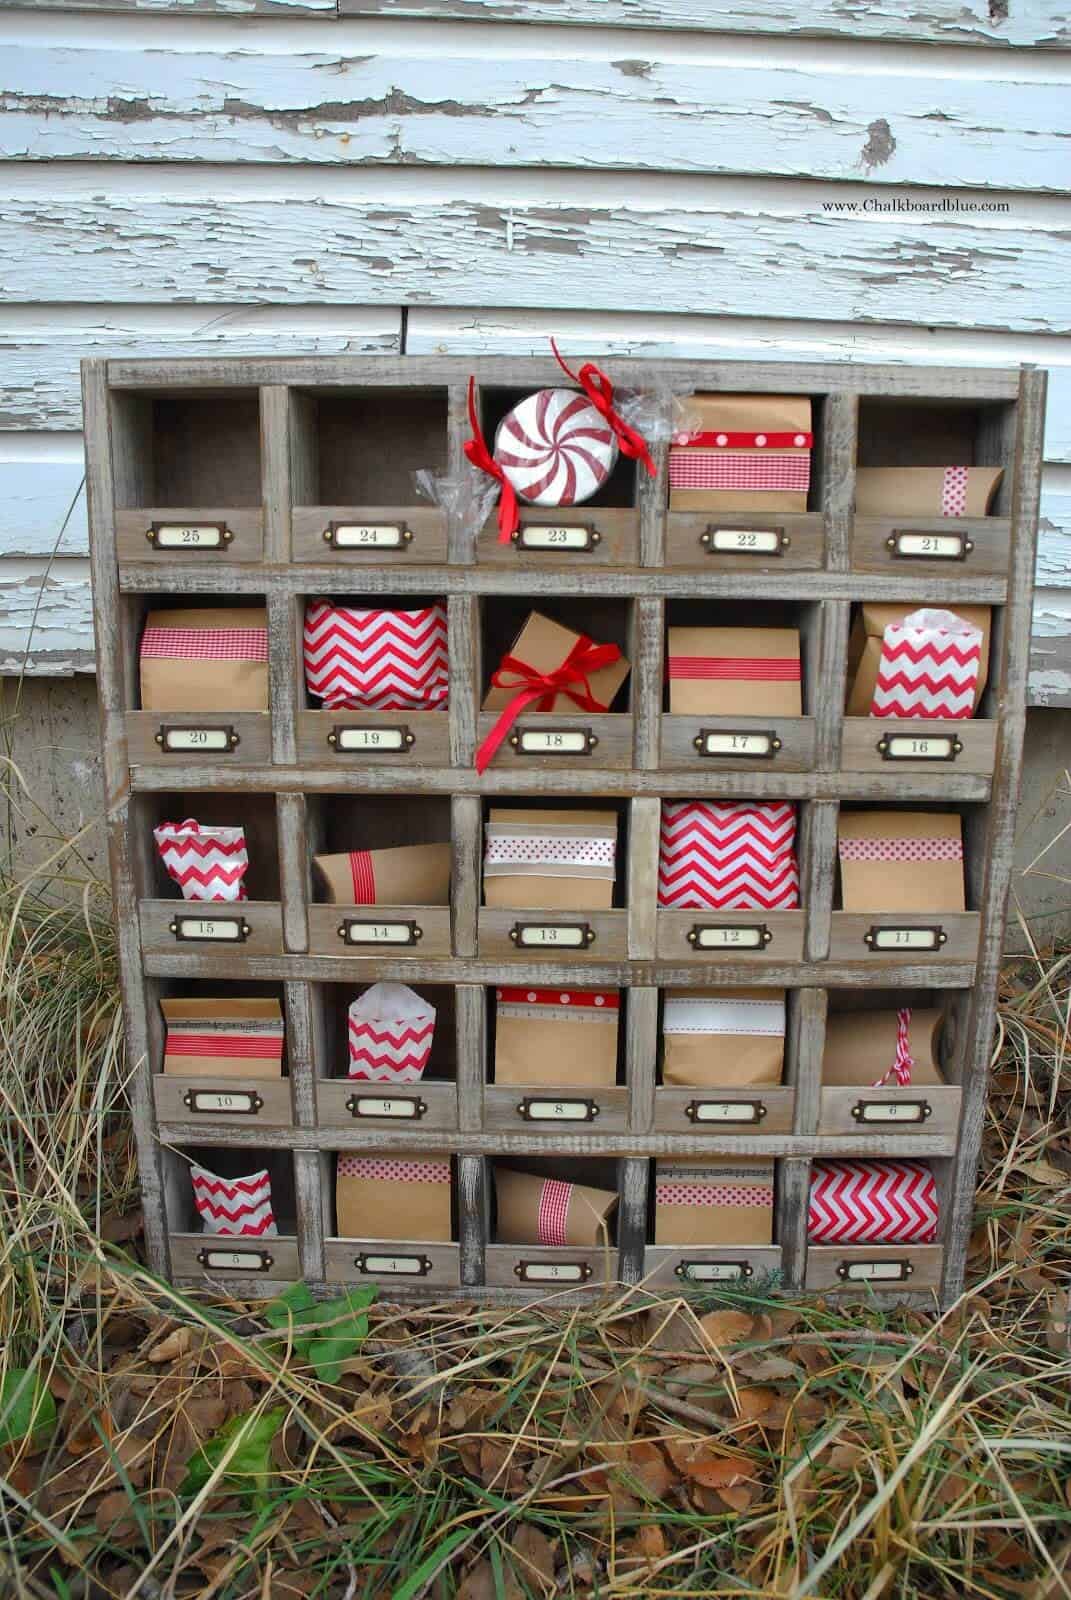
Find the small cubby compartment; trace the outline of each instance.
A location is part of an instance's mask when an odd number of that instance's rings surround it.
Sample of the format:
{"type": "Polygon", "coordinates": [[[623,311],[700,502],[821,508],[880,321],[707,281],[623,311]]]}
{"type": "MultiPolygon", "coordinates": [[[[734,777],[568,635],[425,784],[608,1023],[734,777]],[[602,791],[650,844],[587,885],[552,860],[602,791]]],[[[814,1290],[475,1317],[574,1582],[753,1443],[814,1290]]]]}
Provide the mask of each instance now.
{"type": "Polygon", "coordinates": [[[1015,409],[1010,402],[876,396],[862,396],[859,413],[856,509],[850,559],[856,571],[951,576],[1005,574],[1009,560],[1015,409]],[[991,474],[985,469],[1002,469],[1004,476],[991,494],[991,474]],[[891,469],[889,477],[872,477],[874,469],[891,469]]]}
{"type": "Polygon", "coordinates": [[[666,601],[660,763],[664,769],[692,769],[696,771],[811,771],[816,763],[815,710],[824,692],[820,680],[822,605],[817,602],[672,598],[666,601]],[[798,651],[789,635],[798,634],[798,651]]]}
{"type": "Polygon", "coordinates": [[[629,991],[525,984],[520,982],[487,989],[485,1129],[492,1132],[542,1135],[553,1141],[572,1132],[621,1133],[628,1128],[628,1097],[626,1067],[626,1011],[629,991]]]}
{"type": "Polygon", "coordinates": [[[526,798],[511,796],[486,800],[483,805],[482,890],[478,922],[479,956],[484,959],[516,958],[565,964],[627,959],[629,801],[610,798],[555,801],[555,796],[526,798]],[[520,871],[509,871],[515,860],[520,871]],[[533,869],[546,865],[545,874],[533,869]]]}
{"type": "Polygon", "coordinates": [[[290,391],[290,453],[292,484],[292,559],[297,562],[328,562],[358,565],[396,562],[400,567],[447,560],[447,512],[419,495],[413,475],[424,468],[437,478],[447,473],[448,403],[445,386],[386,386],[290,391]]]}
{"type": "Polygon", "coordinates": [[[595,1287],[620,1280],[617,1240],[618,1198],[621,1191],[621,1162],[610,1156],[590,1156],[573,1158],[526,1156],[496,1159],[487,1163],[490,1228],[485,1260],[485,1284],[498,1288],[543,1290],[550,1293],[595,1287]]]}
{"type": "Polygon", "coordinates": [[[629,769],[633,759],[633,721],[631,713],[631,667],[637,656],[634,607],[629,600],[600,597],[579,598],[495,596],[481,598],[479,655],[476,674],[479,698],[479,742],[491,736],[512,699],[532,681],[511,667],[500,685],[493,680],[507,657],[520,660],[535,673],[550,673],[586,638],[596,647],[617,646],[619,660],[586,670],[585,679],[573,683],[579,697],[588,691],[606,710],[590,710],[560,691],[553,709],[544,713],[534,699],[516,716],[490,762],[491,770],[507,769],[521,775],[526,771],[629,769]],[[482,709],[489,694],[494,701],[493,709],[482,709]]]}
{"type": "Polygon", "coordinates": [[[969,990],[877,989],[867,986],[861,989],[829,989],[822,1060],[818,1134],[852,1140],[868,1134],[908,1137],[922,1133],[947,1140],[949,1154],[955,1150],[961,1105],[962,1041],[969,990]]]}
{"type": "Polygon", "coordinates": [[[117,552],[120,561],[179,562],[204,558],[226,562],[250,562],[262,559],[263,539],[259,392],[254,388],[165,392],[113,391],[111,397],[117,552]]]}
{"type": "Polygon", "coordinates": [[[294,1119],[285,1032],[286,1014],[283,983],[265,980],[147,978],[149,1044],[155,1110],[159,1124],[256,1127],[291,1127],[294,1119]]]}
{"type": "Polygon", "coordinates": [[[223,768],[265,765],[271,761],[268,663],[270,646],[264,597],[252,596],[127,594],[120,598],[123,656],[125,723],[131,767],[159,763],[167,767],[219,766],[223,768]]]}
{"type": "Polygon", "coordinates": [[[737,1287],[764,1294],[779,1289],[782,1259],[777,1230],[778,1163],[771,1157],[741,1157],[731,1153],[679,1157],[651,1161],[648,1189],[647,1245],[644,1254],[644,1286],[654,1288],[679,1287],[708,1292],[737,1287]]]}
{"type": "Polygon", "coordinates": [[[451,801],[448,795],[330,794],[309,795],[307,805],[309,953],[363,958],[417,957],[424,960],[449,957],[451,950],[451,916],[449,898],[451,838],[451,801]]]}
{"type": "Polygon", "coordinates": [[[324,1236],[325,1278],[327,1282],[377,1282],[390,1298],[409,1289],[457,1288],[460,1280],[457,1158],[440,1149],[397,1149],[398,1134],[389,1148],[364,1147],[320,1153],[320,1182],[324,1236]]]}
{"type": "Polygon", "coordinates": [[[894,1155],[853,1157],[849,1146],[843,1155],[811,1161],[807,1206],[807,1242],[804,1288],[806,1292],[834,1293],[864,1300],[887,1294],[938,1294],[941,1284],[953,1162],[951,1157],[903,1158],[894,1155]],[[901,1240],[862,1242],[858,1236],[878,1218],[885,1218],[876,1231],[887,1235],[895,1220],[901,1240]],[[873,1195],[876,1182],[880,1191],[880,1205],[873,1200],[861,1205],[856,1196],[862,1191],[873,1195]]]}
{"type": "Polygon", "coordinates": [[[279,861],[275,796],[257,793],[200,790],[196,791],[148,791],[135,796],[131,806],[136,890],[138,895],[142,946],[145,955],[199,954],[219,959],[227,949],[240,956],[281,954],[282,948],[279,861]],[[163,840],[180,878],[191,869],[209,893],[224,884],[231,893],[239,880],[246,897],[229,899],[184,898],[178,877],[172,877],[162,857],[154,831],[166,824],[178,826],[192,822],[210,838],[213,829],[223,830],[220,886],[212,882],[213,858],[206,843],[195,837],[163,840]],[[242,873],[243,850],[248,863],[242,873]]]}
{"type": "Polygon", "coordinates": [[[415,981],[400,994],[401,985],[317,984],[312,992],[316,1023],[317,1117],[319,1126],[376,1129],[456,1132],[458,1124],[457,1079],[458,1042],[455,991],[451,986],[415,981]]]}
{"type": "Polygon", "coordinates": [[[290,1152],[283,1149],[241,1148],[218,1145],[173,1147],[165,1144],[161,1151],[166,1220],[173,1276],[178,1280],[293,1281],[301,1276],[293,1162],[290,1152]],[[206,1227],[200,1208],[213,1208],[218,1224],[250,1232],[215,1232],[206,1227]],[[199,1173],[197,1196],[194,1183],[195,1172],[199,1173]]]}
{"type": "Polygon", "coordinates": [[[659,994],[654,1127],[657,1133],[709,1135],[712,1140],[755,1135],[785,1135],[793,1133],[797,1064],[793,1051],[799,1032],[800,990],[719,986],[714,988],[664,990],[659,994]]]}
{"type": "Polygon", "coordinates": [[[311,593],[294,600],[292,620],[299,677],[294,685],[298,758],[301,764],[351,769],[395,764],[400,768],[447,767],[450,759],[448,663],[448,603],[441,597],[398,593],[333,595],[328,599],[311,593]],[[364,617],[346,618],[345,612],[365,613],[364,617]]]}

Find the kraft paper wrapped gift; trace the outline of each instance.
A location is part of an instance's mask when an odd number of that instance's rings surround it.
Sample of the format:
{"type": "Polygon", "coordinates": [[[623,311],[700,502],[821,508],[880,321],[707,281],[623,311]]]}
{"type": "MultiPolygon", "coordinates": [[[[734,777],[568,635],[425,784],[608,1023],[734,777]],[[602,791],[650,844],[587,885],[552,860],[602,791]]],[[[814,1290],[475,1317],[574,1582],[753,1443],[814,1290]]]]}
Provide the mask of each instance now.
{"type": "Polygon", "coordinates": [[[662,802],[658,896],[660,907],[736,910],[761,909],[792,910],[799,906],[799,873],[796,852],[796,807],[792,802],[713,801],[662,802]]]}
{"type": "Polygon", "coordinates": [[[822,1084],[831,1087],[883,1087],[940,1086],[944,1083],[938,1066],[937,1045],[944,1014],[938,1009],[904,1007],[897,1010],[866,1010],[828,1013],[822,1067],[822,1084]]]}
{"type": "MultiPolygon", "coordinates": [[[[583,636],[534,610],[529,615],[506,656],[494,674],[483,704],[483,711],[501,711],[509,706],[525,683],[525,674],[508,666],[510,659],[523,664],[533,675],[556,673],[572,656],[579,666],[584,666],[583,636]]],[[[617,650],[615,659],[584,672],[584,684],[602,711],[610,708],[631,670],[628,660],[617,650]]],[[[523,709],[524,716],[542,712],[575,713],[581,708],[566,693],[552,691],[527,704],[523,709]]]]}
{"type": "Polygon", "coordinates": [[[161,823],[153,832],[159,855],[170,878],[178,885],[185,900],[231,902],[247,899],[244,880],[249,864],[244,828],[204,824],[190,818],[179,823],[161,823]]]}
{"type": "Polygon", "coordinates": [[[495,1084],[533,1087],[606,1087],[616,1083],[620,997],[616,991],[542,989],[527,987],[497,989],[494,1052],[495,1084]]]}
{"type": "Polygon", "coordinates": [[[991,614],[990,607],[956,604],[950,612],[915,604],[863,602],[855,621],[849,641],[847,715],[909,718],[964,717],[975,714],[987,681],[991,614]],[[908,621],[915,618],[924,619],[916,627],[908,621]],[[956,637],[941,637],[956,629],[956,637]]]}
{"type": "Polygon", "coordinates": [[[846,1245],[930,1244],[936,1241],[940,1209],[933,1171],[926,1162],[883,1158],[870,1160],[856,1159],[818,1160],[812,1163],[808,1213],[808,1238],[811,1243],[846,1245]]]}
{"type": "Polygon", "coordinates": [[[774,1213],[774,1161],[762,1158],[718,1158],[706,1161],[690,1157],[678,1159],[658,1159],[656,1166],[655,1201],[655,1243],[660,1245],[691,1246],[771,1245],[773,1241],[774,1213]]]}
{"type": "Polygon", "coordinates": [[[381,982],[371,986],[351,1003],[348,1012],[349,1079],[390,1084],[406,1084],[420,1081],[427,1065],[434,1038],[436,1011],[423,997],[402,983],[381,982]]]}
{"type": "Polygon", "coordinates": [[[666,990],[662,1026],[664,1046],[662,1079],[666,1086],[741,1088],[750,1086],[779,1084],[782,1078],[786,1013],[785,990],[772,989],[712,989],[666,990]]]}
{"type": "Polygon", "coordinates": [[[444,905],[448,903],[451,865],[451,846],[445,843],[411,845],[313,857],[313,863],[331,903],[359,905],[444,905]]]}
{"type": "Polygon", "coordinates": [[[687,401],[690,429],[674,435],[669,454],[670,509],[682,511],[761,511],[806,512],[812,448],[811,400],[806,397],[763,394],[696,394],[687,401]]]}
{"type": "Polygon", "coordinates": [[[267,613],[265,608],[190,608],[149,612],[141,638],[139,656],[141,707],[144,711],[175,712],[267,711],[269,706],[267,613]]]}
{"type": "Polygon", "coordinates": [[[842,910],[849,912],[961,912],[966,910],[961,817],[956,813],[899,811],[842,811],[838,823],[838,849],[842,888],[842,910]]]}
{"type": "Polygon", "coordinates": [[[198,999],[164,998],[160,1003],[166,1029],[163,1065],[163,1073],[190,1076],[249,1078],[281,1077],[284,1037],[283,1013],[279,1001],[270,998],[198,999]]]}
{"type": "Polygon", "coordinates": [[[306,609],[303,642],[306,682],[310,695],[322,702],[325,709],[432,710],[447,706],[449,679],[446,607],[436,604],[413,610],[379,608],[363,610],[315,600],[306,609]]]}
{"type": "Polygon", "coordinates": [[[496,1165],[494,1175],[497,1212],[496,1240],[504,1244],[563,1246],[578,1248],[605,1247],[610,1243],[609,1221],[619,1201],[616,1192],[556,1179],[516,1172],[496,1165]]]}
{"type": "Polygon", "coordinates": [[[668,631],[667,671],[670,713],[751,716],[770,715],[799,717],[802,713],[800,639],[796,629],[768,628],[671,627],[668,631]]]}
{"type": "Polygon", "coordinates": [[[979,517],[987,515],[1003,476],[1001,467],[946,466],[942,467],[859,467],[856,476],[856,514],[861,516],[942,517],[979,517]]]}
{"type": "Polygon", "coordinates": [[[277,1228],[273,1212],[270,1173],[265,1169],[235,1178],[223,1178],[194,1163],[190,1168],[195,1205],[205,1233],[230,1236],[277,1237],[277,1228]]]}
{"type": "Polygon", "coordinates": [[[337,1158],[336,1187],[336,1224],[339,1237],[444,1242],[451,1241],[451,1171],[449,1159],[440,1155],[393,1154],[387,1155],[340,1154],[337,1158]]]}
{"type": "Polygon", "coordinates": [[[617,816],[616,812],[574,809],[491,809],[485,831],[484,899],[487,906],[503,908],[588,910],[610,909],[612,903],[616,860],[617,816]]]}

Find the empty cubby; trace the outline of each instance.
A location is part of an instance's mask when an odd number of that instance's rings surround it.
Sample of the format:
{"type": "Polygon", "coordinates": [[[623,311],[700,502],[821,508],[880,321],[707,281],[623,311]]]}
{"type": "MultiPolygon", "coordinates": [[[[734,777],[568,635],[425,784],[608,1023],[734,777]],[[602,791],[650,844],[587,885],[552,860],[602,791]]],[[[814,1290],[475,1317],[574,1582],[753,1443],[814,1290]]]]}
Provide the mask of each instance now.
{"type": "Polygon", "coordinates": [[[444,387],[375,387],[362,389],[298,390],[291,395],[291,458],[296,506],[348,507],[420,504],[413,474],[422,469],[441,477],[447,468],[447,395],[444,387]]]}
{"type": "Polygon", "coordinates": [[[150,394],[125,392],[113,395],[115,430],[124,443],[124,471],[117,476],[117,503],[121,508],[150,507],[252,507],[261,505],[260,404],[256,388],[233,390],[150,394]]]}

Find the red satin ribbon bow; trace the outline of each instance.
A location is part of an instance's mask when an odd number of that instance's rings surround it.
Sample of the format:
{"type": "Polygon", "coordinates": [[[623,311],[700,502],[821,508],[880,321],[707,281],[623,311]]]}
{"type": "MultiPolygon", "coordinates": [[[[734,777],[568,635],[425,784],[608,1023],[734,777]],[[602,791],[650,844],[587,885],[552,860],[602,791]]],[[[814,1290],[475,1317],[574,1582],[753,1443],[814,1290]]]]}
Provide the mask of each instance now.
{"type": "Polygon", "coordinates": [[[651,457],[646,442],[638,431],[629,426],[613,407],[613,384],[607,375],[593,362],[584,363],[576,374],[565,363],[552,337],[550,342],[556,359],[560,367],[574,382],[578,383],[593,406],[598,410],[615,434],[622,454],[629,458],[641,461],[652,478],[657,475],[657,469],[651,457]]]}
{"type": "Polygon", "coordinates": [[[583,711],[604,712],[608,707],[593,695],[588,675],[620,659],[621,653],[616,643],[596,644],[587,636],[580,636],[561,664],[548,673],[541,673],[513,655],[506,655],[490,681],[494,687],[516,688],[518,692],[504,709],[476,755],[476,769],[481,775],[490,763],[519,715],[534,702],[539,702],[537,710],[553,711],[556,696],[563,693],[583,711]]]}
{"type": "Polygon", "coordinates": [[[468,392],[468,411],[472,436],[464,445],[464,452],[471,464],[499,482],[501,493],[498,509],[499,543],[509,542],[518,525],[518,512],[516,494],[512,484],[490,451],[481,429],[475,403],[475,378],[470,376],[468,392]]]}

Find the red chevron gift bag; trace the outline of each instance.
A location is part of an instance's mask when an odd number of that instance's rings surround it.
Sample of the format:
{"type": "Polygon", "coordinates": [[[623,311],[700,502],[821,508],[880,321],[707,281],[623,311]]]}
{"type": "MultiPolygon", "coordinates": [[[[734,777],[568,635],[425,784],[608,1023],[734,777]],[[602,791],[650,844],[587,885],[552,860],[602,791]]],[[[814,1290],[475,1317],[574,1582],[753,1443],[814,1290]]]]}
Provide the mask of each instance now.
{"type": "Polygon", "coordinates": [[[348,1015],[349,1079],[400,1085],[420,1081],[430,1056],[434,1037],[436,1009],[409,987],[400,983],[384,982],[372,985],[350,1005],[348,1015]]]}
{"type": "Polygon", "coordinates": [[[244,879],[249,863],[243,828],[199,824],[192,818],[179,823],[163,823],[154,829],[154,838],[162,861],[171,879],[179,885],[184,899],[194,901],[237,901],[246,899],[244,879]]]}
{"type": "Polygon", "coordinates": [[[794,803],[688,801],[663,803],[660,845],[659,904],[664,907],[733,910],[793,910],[799,907],[799,874],[795,848],[797,817],[794,803]]]}
{"type": "Polygon", "coordinates": [[[358,609],[316,601],[307,606],[304,628],[304,662],[308,691],[328,709],[399,710],[432,710],[446,707],[448,696],[447,616],[444,606],[437,604],[414,610],[358,609]]]}
{"type": "Polygon", "coordinates": [[[816,1160],[812,1166],[808,1212],[808,1239],[813,1244],[930,1244],[936,1241],[939,1216],[936,1184],[932,1170],[925,1162],[908,1160],[839,1160],[816,1160]]]}
{"type": "Polygon", "coordinates": [[[195,1205],[205,1233],[236,1236],[277,1237],[277,1229],[272,1207],[271,1181],[267,1169],[233,1179],[223,1178],[198,1165],[192,1165],[191,1176],[195,1205]]]}
{"type": "Polygon", "coordinates": [[[884,628],[870,716],[906,719],[971,718],[976,703],[983,644],[982,629],[946,610],[923,608],[884,628]]]}

